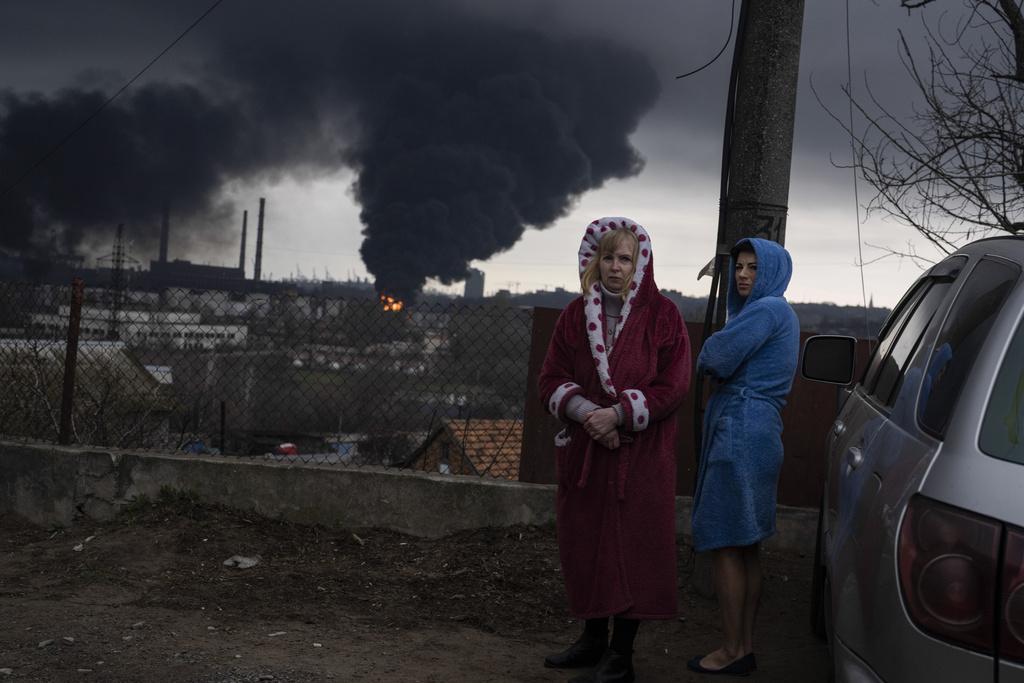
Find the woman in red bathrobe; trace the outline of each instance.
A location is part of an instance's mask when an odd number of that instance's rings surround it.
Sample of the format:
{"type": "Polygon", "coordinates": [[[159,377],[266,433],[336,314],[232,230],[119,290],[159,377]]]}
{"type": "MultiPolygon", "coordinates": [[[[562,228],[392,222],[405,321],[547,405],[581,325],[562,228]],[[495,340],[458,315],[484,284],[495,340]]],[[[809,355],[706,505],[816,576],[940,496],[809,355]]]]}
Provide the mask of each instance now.
{"type": "Polygon", "coordinates": [[[559,318],[539,379],[540,395],[549,411],[567,426],[556,438],[557,514],[559,551],[570,611],[585,622],[584,634],[568,649],[545,659],[545,666],[556,668],[592,668],[569,683],[633,682],[632,644],[641,620],[675,618],[677,611],[677,583],[675,554],[676,414],[687,393],[690,376],[690,348],[686,329],[677,307],[660,293],[655,282],[650,238],[642,226],[626,218],[608,217],[588,225],[578,256],[583,295],[569,304],[559,318]],[[614,618],[609,645],[609,616],[614,618]]]}

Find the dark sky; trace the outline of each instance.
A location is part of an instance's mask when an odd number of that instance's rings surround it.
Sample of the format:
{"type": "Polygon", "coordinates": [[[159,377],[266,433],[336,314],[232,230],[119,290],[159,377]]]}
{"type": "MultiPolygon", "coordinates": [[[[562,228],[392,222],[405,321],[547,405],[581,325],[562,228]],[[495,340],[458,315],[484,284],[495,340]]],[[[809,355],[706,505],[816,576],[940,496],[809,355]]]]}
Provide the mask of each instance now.
{"type": "MultiPolygon", "coordinates": [[[[658,282],[689,294],[704,294],[695,274],[713,253],[721,136],[731,45],[715,65],[688,79],[674,79],[713,57],[727,38],[730,3],[719,0],[614,2],[610,0],[283,2],[224,0],[160,60],[26,178],[0,196],[0,247],[22,251],[53,240],[94,256],[109,252],[115,225],[124,222],[138,260],[155,258],[161,206],[168,201],[172,217],[171,258],[236,265],[242,209],[250,212],[250,236],[260,196],[269,197],[264,274],[331,266],[332,275],[369,274],[381,287],[405,295],[428,283],[459,282],[470,265],[488,272],[488,290],[573,286],[575,248],[585,223],[602,215],[627,215],[645,224],[660,247],[658,282]]],[[[28,170],[213,5],[213,0],[145,4],[121,0],[36,2],[4,0],[0,20],[0,192],[28,170]]],[[[846,80],[845,10],[836,3],[808,3],[803,41],[788,243],[798,265],[795,300],[841,300],[858,280],[852,172],[834,169],[829,156],[848,157],[842,132],[810,95],[810,81],[842,113],[840,84],[846,80]]],[[[875,91],[900,93],[893,79],[897,25],[913,25],[893,0],[886,6],[859,3],[853,18],[854,84],[875,73],[875,91]]],[[[875,266],[878,276],[908,282],[916,271],[875,266]]],[[[875,239],[893,239],[892,226],[879,226],[875,239]]]]}

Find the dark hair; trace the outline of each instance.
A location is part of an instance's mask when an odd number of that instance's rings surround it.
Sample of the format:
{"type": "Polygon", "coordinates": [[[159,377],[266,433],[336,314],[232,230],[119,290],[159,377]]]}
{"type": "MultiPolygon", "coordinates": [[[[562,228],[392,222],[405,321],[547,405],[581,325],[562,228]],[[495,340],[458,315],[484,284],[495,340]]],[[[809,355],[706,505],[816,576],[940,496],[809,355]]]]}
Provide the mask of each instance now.
{"type": "Polygon", "coordinates": [[[756,250],[753,245],[748,240],[748,238],[742,238],[730,251],[730,256],[733,261],[735,261],[740,253],[747,252],[754,253],[756,256],[756,250]]]}

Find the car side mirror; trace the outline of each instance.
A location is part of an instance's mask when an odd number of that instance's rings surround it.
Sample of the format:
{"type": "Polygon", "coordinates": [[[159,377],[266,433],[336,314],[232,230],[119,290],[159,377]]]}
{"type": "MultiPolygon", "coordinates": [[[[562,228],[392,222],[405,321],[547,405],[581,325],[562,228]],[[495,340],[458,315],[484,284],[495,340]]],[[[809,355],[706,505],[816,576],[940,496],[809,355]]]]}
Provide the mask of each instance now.
{"type": "Polygon", "coordinates": [[[856,362],[856,339],[848,336],[832,335],[817,335],[806,340],[801,356],[800,370],[803,377],[809,380],[849,386],[853,381],[856,362]]]}

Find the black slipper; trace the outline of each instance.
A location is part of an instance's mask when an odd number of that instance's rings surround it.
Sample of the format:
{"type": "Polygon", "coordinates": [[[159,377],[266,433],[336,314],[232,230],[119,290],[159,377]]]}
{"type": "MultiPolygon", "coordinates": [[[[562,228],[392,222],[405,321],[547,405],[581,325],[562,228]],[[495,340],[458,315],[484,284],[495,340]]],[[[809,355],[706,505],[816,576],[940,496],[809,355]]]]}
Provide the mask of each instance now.
{"type": "Polygon", "coordinates": [[[749,653],[743,657],[718,670],[707,669],[700,664],[701,660],[707,655],[699,655],[687,662],[687,668],[692,671],[699,673],[711,675],[720,675],[745,676],[756,670],[756,660],[753,653],[749,653]]]}

